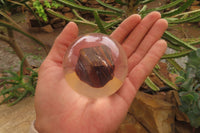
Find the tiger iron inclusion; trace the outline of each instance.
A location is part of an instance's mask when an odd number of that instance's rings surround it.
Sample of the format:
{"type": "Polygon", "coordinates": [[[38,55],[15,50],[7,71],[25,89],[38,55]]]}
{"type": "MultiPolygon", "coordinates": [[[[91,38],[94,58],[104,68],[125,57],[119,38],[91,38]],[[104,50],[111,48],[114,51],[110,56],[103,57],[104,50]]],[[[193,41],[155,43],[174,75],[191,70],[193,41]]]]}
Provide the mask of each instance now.
{"type": "Polygon", "coordinates": [[[75,69],[75,71],[79,78],[84,82],[93,87],[99,88],[102,87],[108,82],[113,79],[114,74],[114,70],[115,66],[113,61],[112,54],[110,48],[104,45],[100,46],[97,46],[88,48],[84,48],[80,50],[79,58],[78,59],[75,69]]]}

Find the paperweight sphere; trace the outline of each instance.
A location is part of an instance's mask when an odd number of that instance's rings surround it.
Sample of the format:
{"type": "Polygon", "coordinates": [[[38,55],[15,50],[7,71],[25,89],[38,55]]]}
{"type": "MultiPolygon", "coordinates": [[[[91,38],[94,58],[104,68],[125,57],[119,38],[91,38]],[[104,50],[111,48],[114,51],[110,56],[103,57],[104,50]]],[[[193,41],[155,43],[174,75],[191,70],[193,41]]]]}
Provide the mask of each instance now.
{"type": "Polygon", "coordinates": [[[108,36],[103,34],[97,33],[91,33],[78,37],[74,43],[68,47],[64,59],[63,64],[65,75],[66,80],[70,87],[80,94],[84,95],[91,98],[95,98],[107,96],[111,95],[117,91],[122,85],[127,75],[128,67],[127,62],[127,58],[126,54],[120,44],[113,40],[108,36]]]}

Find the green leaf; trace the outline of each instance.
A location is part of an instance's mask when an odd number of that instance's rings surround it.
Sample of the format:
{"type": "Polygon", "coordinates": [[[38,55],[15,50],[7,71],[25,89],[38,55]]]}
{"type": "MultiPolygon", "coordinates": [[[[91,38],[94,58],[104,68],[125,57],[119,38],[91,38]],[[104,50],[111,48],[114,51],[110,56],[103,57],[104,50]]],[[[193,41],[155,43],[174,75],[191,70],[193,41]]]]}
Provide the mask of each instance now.
{"type": "Polygon", "coordinates": [[[191,125],[196,128],[200,127],[200,113],[197,115],[196,115],[191,111],[187,113],[188,116],[190,120],[191,125]]]}
{"type": "Polygon", "coordinates": [[[177,24],[193,21],[191,20],[195,20],[195,19],[200,17],[200,12],[196,13],[193,15],[189,17],[181,19],[175,20],[173,20],[167,19],[169,24],[177,24]]]}
{"type": "Polygon", "coordinates": [[[160,73],[155,69],[153,69],[153,71],[159,79],[160,79],[166,84],[172,88],[176,90],[178,90],[178,89],[176,85],[166,78],[160,73]]]}
{"type": "Polygon", "coordinates": [[[174,10],[169,11],[171,12],[164,13],[163,12],[162,17],[167,17],[176,15],[183,12],[184,11],[190,6],[191,6],[191,4],[195,1],[193,0],[187,0],[182,6],[178,6],[180,7],[174,10]]]}
{"type": "MultiPolygon", "coordinates": [[[[0,102],[0,104],[2,104],[8,102],[9,100],[13,98],[13,97],[14,96],[10,95],[6,97],[0,102]]],[[[1,96],[1,92],[0,94],[1,96]]]]}
{"type": "Polygon", "coordinates": [[[124,13],[124,11],[118,8],[116,8],[110,5],[105,3],[100,0],[96,0],[98,3],[107,8],[117,12],[124,13]]]}
{"type": "Polygon", "coordinates": [[[183,69],[177,62],[172,59],[166,59],[168,63],[169,63],[178,71],[182,71],[183,69]]]}
{"type": "Polygon", "coordinates": [[[188,60],[188,64],[195,66],[195,67],[200,69],[200,48],[196,51],[194,51],[190,53],[188,57],[189,59],[188,60]]]}
{"type": "Polygon", "coordinates": [[[7,89],[3,89],[1,92],[2,95],[6,95],[5,94],[17,89],[23,87],[22,85],[18,84],[19,85],[15,85],[7,89]]]}
{"type": "Polygon", "coordinates": [[[98,26],[98,28],[99,28],[101,33],[107,34],[106,30],[105,29],[103,23],[102,25],[102,21],[99,16],[97,11],[95,11],[93,12],[95,20],[95,21],[98,26]]]}
{"type": "Polygon", "coordinates": [[[24,35],[33,40],[41,46],[47,51],[47,50],[44,44],[40,41],[28,33],[19,28],[16,27],[11,24],[8,23],[1,20],[0,21],[0,26],[4,26],[12,29],[13,30],[14,30],[24,35]]]}
{"type": "Polygon", "coordinates": [[[23,99],[28,93],[28,91],[24,91],[21,95],[22,96],[18,97],[19,98],[10,104],[9,105],[9,106],[13,106],[14,105],[23,99]]]}
{"type": "Polygon", "coordinates": [[[116,3],[123,5],[128,5],[128,3],[125,3],[120,0],[115,0],[116,3]]]}
{"type": "Polygon", "coordinates": [[[181,97],[181,101],[187,103],[188,105],[192,103],[193,103],[194,97],[192,94],[184,92],[180,92],[179,94],[181,97]]]}
{"type": "Polygon", "coordinates": [[[23,65],[26,58],[26,55],[22,60],[20,66],[20,75],[19,76],[21,81],[23,78],[23,65]]]}
{"type": "Polygon", "coordinates": [[[176,42],[175,43],[180,45],[186,48],[193,50],[197,50],[197,48],[183,41],[172,34],[170,32],[166,31],[165,31],[163,35],[163,38],[172,42],[176,42]]]}
{"type": "Polygon", "coordinates": [[[189,78],[190,79],[186,79],[185,82],[180,86],[183,88],[187,90],[192,90],[194,86],[193,81],[193,79],[189,78]]]}
{"type": "Polygon", "coordinates": [[[121,16],[121,14],[116,12],[103,10],[92,8],[84,6],[79,5],[75,3],[65,0],[56,0],[72,8],[81,10],[85,11],[89,11],[92,12],[96,11],[100,14],[104,14],[113,15],[121,16]]]}
{"type": "Polygon", "coordinates": [[[184,0],[176,0],[172,2],[171,2],[168,4],[164,5],[160,7],[155,8],[147,10],[145,13],[148,13],[154,11],[159,11],[170,8],[175,6],[184,0]]]}
{"type": "Polygon", "coordinates": [[[17,27],[20,28],[22,27],[16,23],[12,18],[2,11],[0,9],[0,15],[1,15],[7,19],[9,21],[17,27]]]}
{"type": "Polygon", "coordinates": [[[48,8],[51,8],[51,4],[47,1],[49,0],[45,0],[44,2],[44,6],[48,8]]]}
{"type": "MultiPolygon", "coordinates": [[[[123,21],[122,20],[121,18],[117,18],[119,19],[115,19],[115,21],[105,24],[105,27],[104,25],[105,30],[113,27],[114,26],[116,26],[123,21]]],[[[100,32],[100,29],[98,29],[95,31],[96,33],[100,32]]]]}
{"type": "Polygon", "coordinates": [[[140,0],[140,4],[144,4],[144,5],[153,1],[155,0],[140,0]]]}
{"type": "Polygon", "coordinates": [[[0,82],[0,86],[3,85],[9,84],[14,85],[18,84],[15,82],[3,81],[4,82],[0,82]]]}
{"type": "Polygon", "coordinates": [[[145,81],[145,82],[149,88],[150,87],[152,90],[156,91],[159,91],[160,90],[158,86],[154,84],[152,80],[148,77],[147,77],[145,81]]]}
{"type": "Polygon", "coordinates": [[[50,9],[47,9],[46,11],[51,14],[62,19],[66,20],[67,21],[71,21],[77,23],[85,24],[89,25],[94,26],[96,27],[97,25],[91,22],[87,21],[77,20],[68,18],[65,16],[54,11],[50,9]]]}
{"type": "Polygon", "coordinates": [[[192,51],[190,50],[181,50],[183,51],[171,54],[166,54],[162,56],[162,59],[173,58],[177,58],[182,57],[187,55],[192,51]]]}
{"type": "Polygon", "coordinates": [[[200,111],[200,100],[198,100],[198,107],[200,111]]]}

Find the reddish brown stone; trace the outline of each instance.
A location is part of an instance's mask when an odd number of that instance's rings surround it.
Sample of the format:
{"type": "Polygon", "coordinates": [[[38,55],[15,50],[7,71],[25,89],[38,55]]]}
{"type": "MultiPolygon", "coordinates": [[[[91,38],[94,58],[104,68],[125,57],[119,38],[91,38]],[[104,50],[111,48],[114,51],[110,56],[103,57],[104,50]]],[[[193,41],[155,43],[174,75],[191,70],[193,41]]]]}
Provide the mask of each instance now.
{"type": "Polygon", "coordinates": [[[114,69],[114,65],[110,48],[109,48],[106,46],[95,46],[97,47],[85,48],[84,48],[80,50],[80,54],[75,70],[77,74],[80,79],[81,80],[93,87],[98,87],[96,88],[102,87],[109,81],[113,78],[114,74],[113,75],[114,69]]]}

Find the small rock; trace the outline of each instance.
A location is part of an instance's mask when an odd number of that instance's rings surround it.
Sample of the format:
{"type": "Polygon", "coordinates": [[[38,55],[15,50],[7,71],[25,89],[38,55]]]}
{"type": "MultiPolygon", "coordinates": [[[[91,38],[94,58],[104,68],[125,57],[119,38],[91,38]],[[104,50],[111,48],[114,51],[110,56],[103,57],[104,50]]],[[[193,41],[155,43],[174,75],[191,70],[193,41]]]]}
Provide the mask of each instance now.
{"type": "Polygon", "coordinates": [[[63,7],[62,9],[62,13],[66,13],[72,10],[70,9],[72,8],[67,7],[63,7]]]}
{"type": "Polygon", "coordinates": [[[190,9],[192,11],[200,9],[200,6],[191,6],[190,9]]]}
{"type": "Polygon", "coordinates": [[[78,0],[82,3],[87,3],[89,1],[87,0],[78,0]]]}
{"type": "Polygon", "coordinates": [[[153,95],[150,95],[142,92],[138,92],[135,98],[129,111],[129,112],[133,114],[134,116],[138,121],[138,122],[142,123],[144,127],[150,131],[152,133],[173,133],[175,130],[175,109],[173,105],[163,100],[155,99],[153,95]]]}
{"type": "Polygon", "coordinates": [[[108,21],[112,20],[112,16],[107,16],[103,19],[106,21],[108,21]]]}
{"type": "Polygon", "coordinates": [[[105,3],[109,3],[107,4],[113,3],[116,1],[114,0],[105,0],[105,3]]]}
{"type": "Polygon", "coordinates": [[[200,5],[200,1],[195,0],[192,4],[192,6],[196,6],[200,5]]]}
{"type": "Polygon", "coordinates": [[[176,83],[176,78],[179,76],[176,74],[169,73],[169,77],[171,82],[175,84],[176,84],[175,81],[176,83]]]}
{"type": "Polygon", "coordinates": [[[41,27],[41,30],[45,32],[50,33],[54,31],[51,25],[49,23],[48,25],[41,27]]]}
{"type": "Polygon", "coordinates": [[[95,0],[88,0],[88,2],[87,3],[91,5],[98,5],[99,3],[95,0]]]}
{"type": "Polygon", "coordinates": [[[176,121],[175,125],[176,123],[176,126],[175,130],[177,130],[174,132],[179,133],[191,133],[193,129],[189,123],[182,122],[178,121],[176,121]]]}
{"type": "Polygon", "coordinates": [[[117,132],[118,133],[148,133],[144,127],[138,122],[136,123],[132,123],[122,124],[119,128],[117,132]]]}
{"type": "Polygon", "coordinates": [[[114,7],[116,8],[120,8],[122,6],[119,4],[115,4],[114,7]]]}
{"type": "Polygon", "coordinates": [[[50,24],[53,24],[58,23],[63,21],[63,19],[56,17],[55,17],[50,20],[50,24]]]}
{"type": "Polygon", "coordinates": [[[49,18],[55,18],[56,16],[48,12],[46,13],[48,17],[49,18]]]}
{"type": "Polygon", "coordinates": [[[74,14],[70,12],[66,13],[65,12],[64,16],[70,19],[73,19],[74,18],[74,14]]]}
{"type": "Polygon", "coordinates": [[[133,115],[128,113],[125,119],[121,125],[120,124],[118,131],[117,129],[117,133],[148,133],[144,127],[135,119],[133,115]]]}
{"type": "Polygon", "coordinates": [[[66,24],[66,22],[64,20],[58,23],[52,24],[52,27],[56,29],[56,28],[60,28],[65,26],[66,24]]]}
{"type": "Polygon", "coordinates": [[[28,24],[30,27],[40,27],[46,25],[48,22],[44,22],[44,20],[42,18],[39,18],[39,21],[33,15],[31,15],[27,17],[28,19],[27,19],[28,24]],[[40,22],[40,23],[39,23],[40,22]]]}

